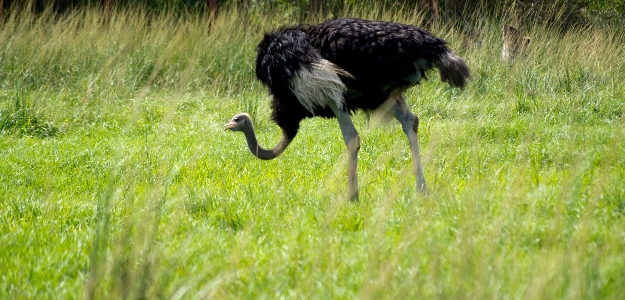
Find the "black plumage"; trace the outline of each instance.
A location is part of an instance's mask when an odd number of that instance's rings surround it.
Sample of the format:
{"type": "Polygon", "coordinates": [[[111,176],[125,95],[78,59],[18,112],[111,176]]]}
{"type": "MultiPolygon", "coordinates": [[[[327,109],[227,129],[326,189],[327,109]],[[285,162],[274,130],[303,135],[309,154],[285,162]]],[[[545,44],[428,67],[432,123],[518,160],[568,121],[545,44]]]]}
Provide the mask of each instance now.
{"type": "Polygon", "coordinates": [[[425,190],[425,182],[423,178],[416,135],[418,127],[418,118],[408,110],[403,94],[406,89],[415,85],[425,78],[428,70],[438,67],[443,81],[463,89],[469,76],[469,70],[464,61],[448,47],[445,41],[415,26],[397,23],[356,19],[334,19],[313,26],[301,25],[286,27],[267,33],[257,47],[256,75],[260,81],[267,85],[272,95],[272,118],[283,131],[283,138],[275,149],[265,150],[258,146],[248,114],[237,115],[226,125],[228,129],[244,131],[251,151],[260,158],[271,159],[279,155],[296,135],[302,119],[315,116],[337,117],[353,161],[350,165],[350,196],[356,195],[355,171],[356,157],[360,144],[358,135],[348,115],[357,109],[374,110],[389,102],[386,106],[401,123],[410,140],[414,158],[419,160],[415,165],[418,189],[425,190]]]}
{"type": "Polygon", "coordinates": [[[394,88],[408,87],[417,83],[420,76],[425,76],[425,72],[432,67],[431,63],[448,50],[445,41],[435,37],[420,29],[413,26],[395,23],[366,21],[353,19],[336,19],[312,27],[309,32],[311,44],[319,51],[321,55],[352,74],[356,79],[349,82],[351,89],[377,89],[386,94],[394,88]]]}

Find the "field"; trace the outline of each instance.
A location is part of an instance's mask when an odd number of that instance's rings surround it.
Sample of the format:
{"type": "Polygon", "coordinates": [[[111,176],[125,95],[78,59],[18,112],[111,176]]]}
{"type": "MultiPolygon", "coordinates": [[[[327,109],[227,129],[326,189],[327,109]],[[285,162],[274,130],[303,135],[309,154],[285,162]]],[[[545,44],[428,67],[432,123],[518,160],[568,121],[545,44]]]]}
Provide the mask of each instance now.
{"type": "MultiPolygon", "coordinates": [[[[143,298],[306,298],[581,299],[624,299],[625,293],[625,38],[621,29],[592,27],[560,31],[550,24],[527,24],[502,17],[483,21],[480,38],[466,36],[461,26],[443,26],[430,29],[466,59],[473,77],[464,91],[443,85],[436,72],[408,93],[409,103],[420,118],[420,139],[430,196],[416,194],[408,143],[398,123],[374,119],[368,124],[363,113],[353,116],[363,142],[359,157],[360,202],[347,201],[346,149],[336,120],[310,119],[303,122],[299,134],[282,156],[269,162],[252,157],[241,134],[223,131],[223,126],[236,112],[247,111],[253,116],[261,145],[272,148],[280,137],[279,128],[271,122],[268,91],[254,78],[254,49],[264,31],[295,21],[288,14],[247,14],[233,8],[211,22],[192,16],[149,15],[140,11],[117,11],[105,20],[97,10],[84,10],[57,18],[50,16],[10,15],[0,29],[0,299],[143,298]],[[500,60],[503,22],[520,25],[533,40],[527,56],[509,64],[500,60]]],[[[355,11],[346,15],[422,24],[421,16],[355,11]]]]}

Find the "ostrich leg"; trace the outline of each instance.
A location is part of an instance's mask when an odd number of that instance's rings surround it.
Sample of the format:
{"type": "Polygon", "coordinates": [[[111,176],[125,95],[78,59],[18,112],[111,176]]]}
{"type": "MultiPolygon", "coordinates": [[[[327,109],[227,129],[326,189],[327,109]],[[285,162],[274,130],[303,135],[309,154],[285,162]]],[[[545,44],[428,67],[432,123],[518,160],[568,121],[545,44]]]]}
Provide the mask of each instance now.
{"type": "Polygon", "coordinates": [[[413,166],[416,178],[416,185],[417,191],[427,196],[427,188],[424,175],[418,141],[418,130],[419,120],[417,116],[410,111],[402,93],[394,93],[391,97],[390,101],[393,101],[392,112],[395,118],[401,123],[403,131],[404,131],[408,138],[413,158],[413,166]]]}
{"type": "Polygon", "coordinates": [[[360,146],[360,138],[358,133],[352,122],[348,111],[336,107],[336,106],[333,102],[330,106],[336,116],[347,147],[349,163],[348,170],[348,195],[350,200],[354,201],[358,201],[358,188],[357,165],[357,157],[360,146]]]}

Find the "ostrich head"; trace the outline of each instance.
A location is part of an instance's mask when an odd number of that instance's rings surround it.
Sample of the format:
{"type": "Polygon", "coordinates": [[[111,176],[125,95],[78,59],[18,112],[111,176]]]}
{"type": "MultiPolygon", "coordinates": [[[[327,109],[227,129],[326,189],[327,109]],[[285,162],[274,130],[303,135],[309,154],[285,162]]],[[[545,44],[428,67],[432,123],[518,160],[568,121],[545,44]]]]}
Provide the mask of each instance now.
{"type": "Polygon", "coordinates": [[[280,155],[291,142],[292,138],[287,135],[284,130],[282,137],[276,146],[271,149],[265,149],[259,146],[251,117],[246,113],[238,113],[229,122],[224,125],[224,130],[238,131],[243,132],[246,138],[249,149],[253,155],[264,160],[270,160],[280,155]]]}
{"type": "Polygon", "coordinates": [[[229,131],[227,130],[236,131],[245,131],[250,129],[253,128],[252,125],[251,117],[246,113],[238,113],[226,124],[224,126],[224,131],[229,131]]]}

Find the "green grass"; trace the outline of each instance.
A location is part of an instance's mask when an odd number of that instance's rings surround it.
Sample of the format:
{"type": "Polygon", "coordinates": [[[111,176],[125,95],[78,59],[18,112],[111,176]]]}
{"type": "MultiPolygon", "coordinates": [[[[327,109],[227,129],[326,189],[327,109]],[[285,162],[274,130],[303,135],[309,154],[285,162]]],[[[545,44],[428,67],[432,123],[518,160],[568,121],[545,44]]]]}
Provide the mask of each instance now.
{"type": "MultiPolygon", "coordinates": [[[[264,31],[293,21],[287,16],[245,14],[235,9],[224,11],[213,23],[191,16],[179,19],[134,11],[116,12],[108,22],[92,9],[60,17],[9,16],[0,29],[0,289],[1,298],[376,298],[523,298],[527,299],[580,298],[620,299],[625,296],[625,74],[625,40],[622,30],[579,29],[563,34],[542,25],[527,28],[533,41],[526,59],[509,64],[500,61],[502,19],[484,22],[481,44],[463,43],[462,27],[435,29],[468,61],[474,77],[463,92],[442,85],[437,74],[408,93],[409,103],[421,118],[420,137],[430,195],[426,199],[416,194],[407,140],[397,123],[367,125],[362,114],[353,117],[362,139],[359,169],[361,192],[358,204],[347,201],[346,151],[336,120],[313,119],[304,121],[298,136],[279,159],[261,162],[248,152],[242,135],[223,131],[222,127],[236,111],[249,111],[254,118],[262,146],[274,146],[281,134],[269,118],[269,95],[253,74],[254,47],[264,31]]],[[[419,24],[419,15],[355,11],[349,14],[419,24]]]]}

